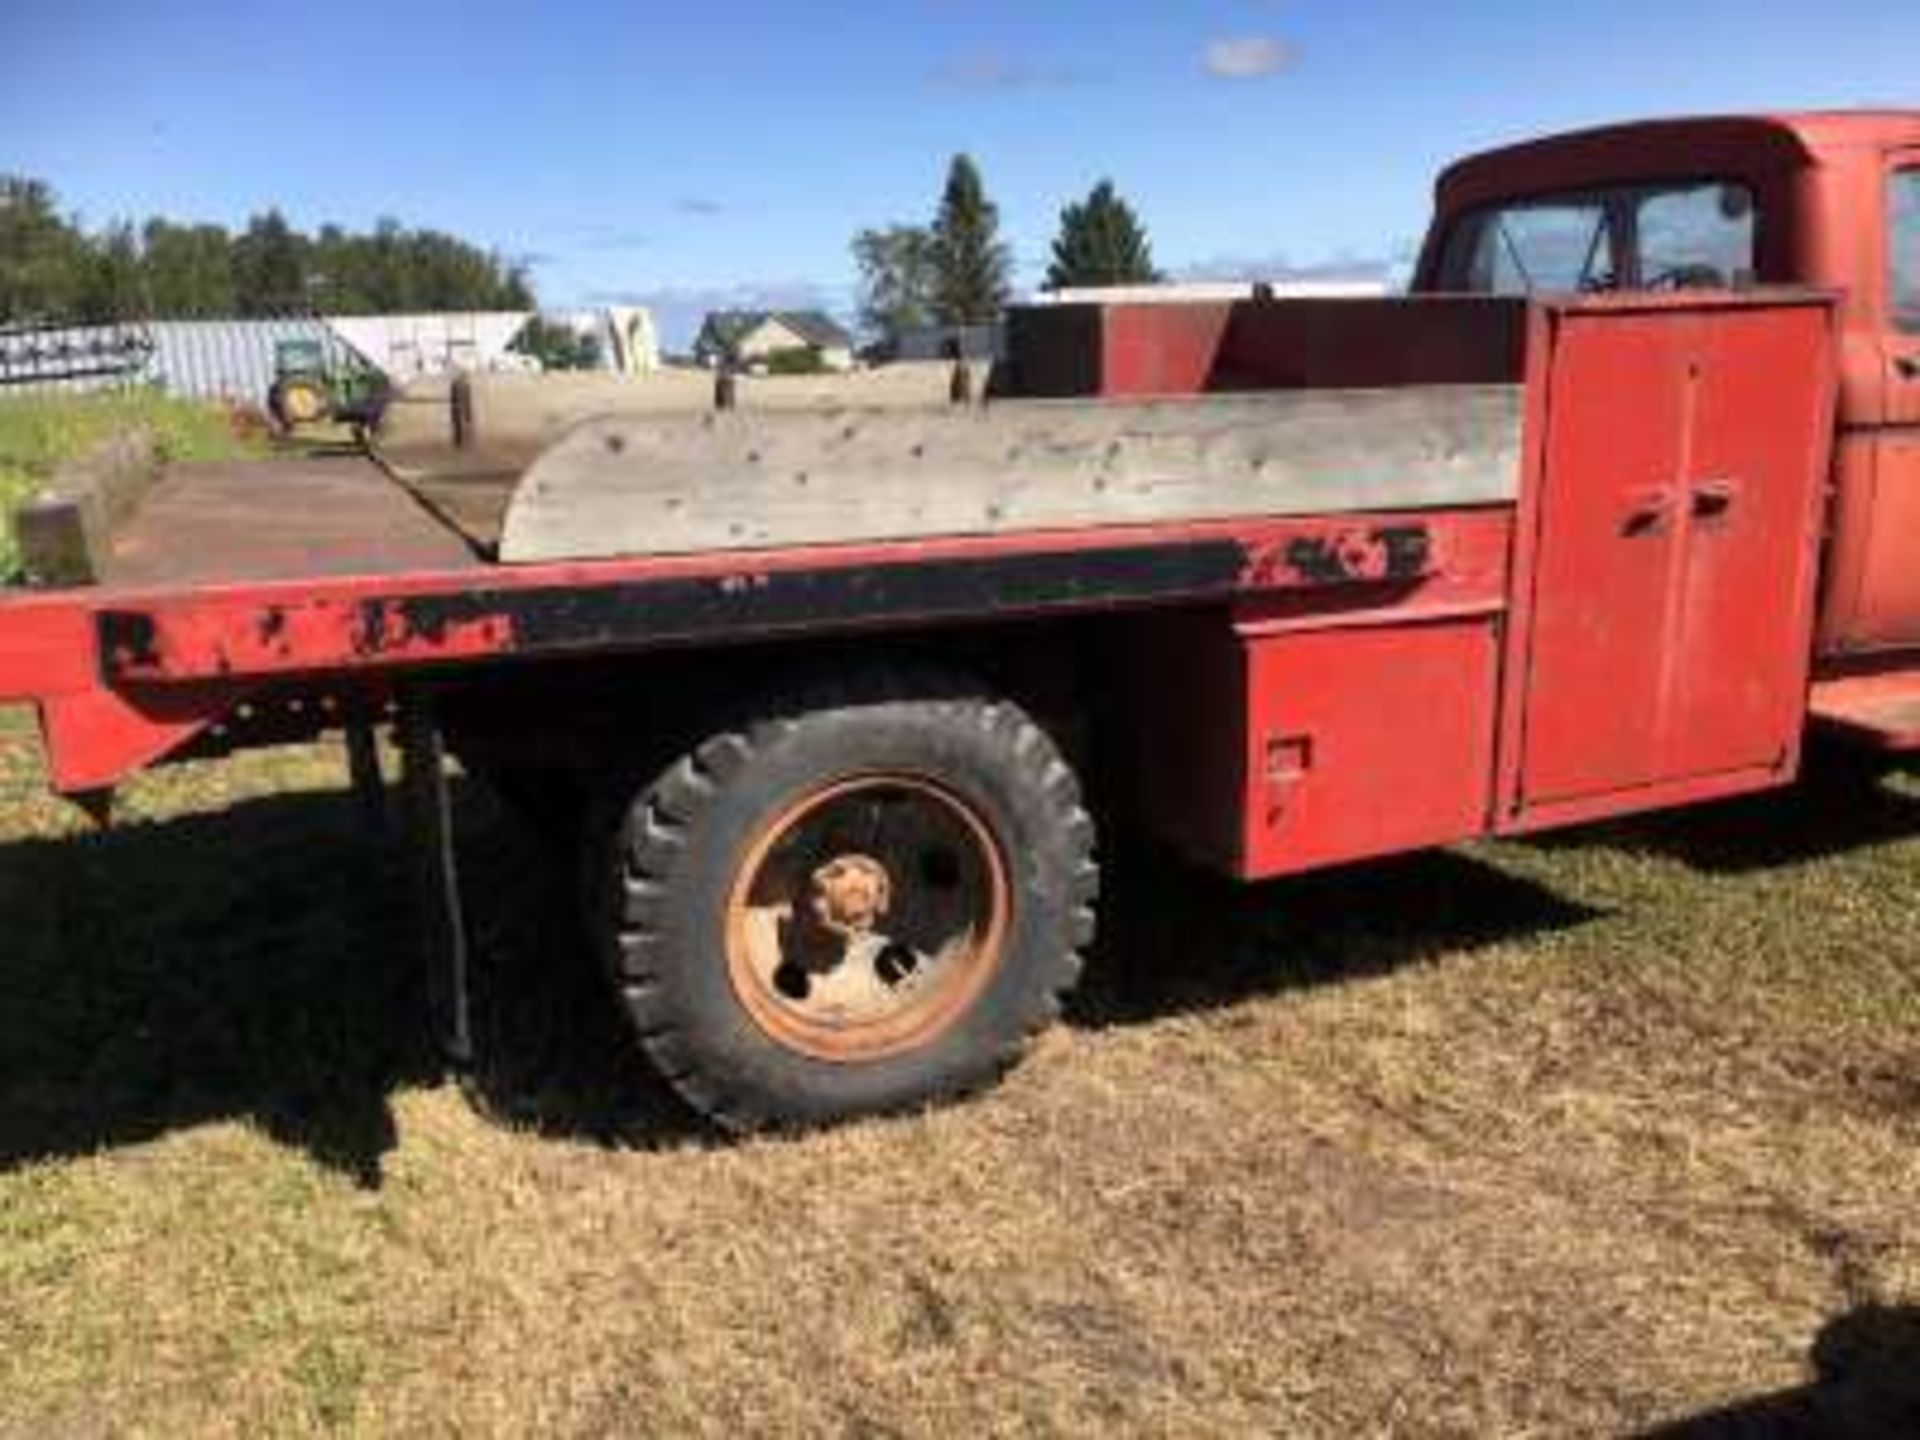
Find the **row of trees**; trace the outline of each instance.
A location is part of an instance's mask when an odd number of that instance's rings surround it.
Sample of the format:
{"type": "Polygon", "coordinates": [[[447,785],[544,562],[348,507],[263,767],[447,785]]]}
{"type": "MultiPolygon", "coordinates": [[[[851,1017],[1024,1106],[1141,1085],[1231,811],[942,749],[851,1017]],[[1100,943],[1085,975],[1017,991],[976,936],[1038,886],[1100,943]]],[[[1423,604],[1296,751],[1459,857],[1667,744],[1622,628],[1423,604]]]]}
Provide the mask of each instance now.
{"type": "MultiPolygon", "coordinates": [[[[47,320],[99,323],[138,318],[201,318],[319,312],[334,314],[536,308],[525,270],[451,235],[383,220],[368,234],[327,225],[310,235],[294,228],[277,209],[254,216],[242,231],[157,218],[88,231],[60,211],[54,191],[42,181],[0,175],[0,324],[47,320]]],[[[1012,258],[977,164],[964,153],[953,158],[935,216],[928,225],[899,224],[860,232],[852,244],[860,275],[860,320],[867,331],[885,342],[930,326],[961,327],[991,323],[1005,306],[1011,289],[1012,258]]],[[[1145,229],[1110,181],[1102,180],[1085,198],[1064,207],[1046,282],[1051,288],[1139,283],[1157,278],[1145,229]]]]}
{"type": "MultiPolygon", "coordinates": [[[[1012,254],[999,237],[999,209],[987,196],[980,170],[970,156],[954,156],[935,217],[928,225],[899,224],[860,231],[851,245],[860,277],[859,318],[864,329],[883,343],[931,326],[964,327],[991,323],[1004,308],[1011,290],[1012,254]]],[[[1064,206],[1046,280],[1049,289],[1146,283],[1159,279],[1144,226],[1110,180],[1102,179],[1084,199],[1064,206]]]]}
{"type": "Polygon", "coordinates": [[[327,225],[310,235],[294,228],[277,209],[254,216],[238,234],[214,224],[183,224],[156,217],[138,225],[118,222],[91,233],[61,213],[54,191],[42,181],[0,175],[0,324],[48,320],[100,323],[139,318],[199,318],[323,312],[337,314],[534,308],[535,300],[523,269],[451,235],[383,220],[368,234],[327,225]]]}

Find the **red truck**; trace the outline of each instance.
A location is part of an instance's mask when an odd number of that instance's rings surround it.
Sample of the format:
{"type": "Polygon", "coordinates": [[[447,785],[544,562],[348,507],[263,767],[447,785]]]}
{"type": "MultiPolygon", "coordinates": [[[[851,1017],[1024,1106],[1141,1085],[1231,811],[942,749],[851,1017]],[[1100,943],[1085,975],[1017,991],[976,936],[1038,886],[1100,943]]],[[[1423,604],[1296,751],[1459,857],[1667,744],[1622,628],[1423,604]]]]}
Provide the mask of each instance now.
{"type": "MultiPolygon", "coordinates": [[[[466,1052],[466,965],[444,756],[567,836],[580,858],[585,916],[639,1047],[692,1105],[731,1129],[818,1123],[923,1104],[991,1081],[1056,1014],[1095,932],[1099,835],[1124,827],[1246,880],[1727,796],[1792,782],[1811,734],[1888,753],[1920,748],[1920,112],[1665,121],[1544,140],[1468,160],[1447,171],[1411,296],[1377,300],[1043,306],[1012,312],[988,399],[941,406],[613,413],[580,420],[533,453],[492,441],[469,409],[448,455],[174,470],[94,549],[79,583],[46,584],[0,599],[0,697],[38,706],[52,786],[93,805],[141,766],[348,730],[360,784],[381,783],[371,727],[393,723],[423,850],[448,1046],[466,1052]]],[[[56,505],[28,526],[87,528],[56,505]]]]}

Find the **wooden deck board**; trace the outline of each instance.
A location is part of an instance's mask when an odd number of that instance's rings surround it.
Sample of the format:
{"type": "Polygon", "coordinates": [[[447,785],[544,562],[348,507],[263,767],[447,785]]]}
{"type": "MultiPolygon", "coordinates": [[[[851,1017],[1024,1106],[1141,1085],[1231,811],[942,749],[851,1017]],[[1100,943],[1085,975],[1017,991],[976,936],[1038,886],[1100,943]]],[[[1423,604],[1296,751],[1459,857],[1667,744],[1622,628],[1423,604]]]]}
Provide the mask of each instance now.
{"type": "Polygon", "coordinates": [[[532,462],[506,510],[498,554],[507,562],[652,556],[837,543],[899,541],[1045,530],[1505,503],[1519,493],[1523,391],[1514,386],[1428,386],[1365,391],[1293,391],[1142,402],[1011,402],[925,413],[842,410],[791,414],[724,413],[682,417],[607,416],[577,425],[532,462]]]}
{"type": "Polygon", "coordinates": [[[482,564],[471,546],[454,530],[437,519],[374,463],[360,456],[301,460],[185,464],[169,469],[113,543],[102,582],[119,587],[170,586],[386,573],[400,570],[453,569],[482,564]]]}
{"type": "Polygon", "coordinates": [[[522,476],[540,453],[539,443],[493,443],[466,450],[445,445],[381,446],[378,459],[390,475],[484,555],[492,556],[497,548],[511,500],[522,476]]]}

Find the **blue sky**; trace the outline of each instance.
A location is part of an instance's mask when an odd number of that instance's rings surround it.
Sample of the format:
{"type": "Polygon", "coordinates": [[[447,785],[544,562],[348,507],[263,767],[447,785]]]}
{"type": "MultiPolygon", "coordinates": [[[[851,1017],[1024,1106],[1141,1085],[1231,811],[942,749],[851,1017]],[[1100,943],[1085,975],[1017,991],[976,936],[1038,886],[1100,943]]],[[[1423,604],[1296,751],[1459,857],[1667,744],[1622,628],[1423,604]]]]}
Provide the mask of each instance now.
{"type": "Polygon", "coordinates": [[[307,7],[213,0],[0,0],[0,168],[43,176],[90,222],[152,212],[235,224],[273,203],[308,227],[329,219],[363,227],[381,216],[442,228],[530,261],[543,301],[554,306],[640,298],[678,318],[721,300],[847,303],[853,276],[846,245],[856,227],[929,215],[949,154],[964,148],[979,158],[1028,282],[1038,277],[1060,205],[1110,174],[1144,215],[1163,269],[1374,261],[1403,253],[1423,229],[1431,172],[1451,155],[1538,131],[1651,113],[1920,101],[1920,7],[1911,0],[1617,0],[1611,7],[1517,0],[1452,5],[1384,0],[884,0],[734,0],[669,5],[601,0],[543,6],[404,0],[333,0],[307,7]]]}

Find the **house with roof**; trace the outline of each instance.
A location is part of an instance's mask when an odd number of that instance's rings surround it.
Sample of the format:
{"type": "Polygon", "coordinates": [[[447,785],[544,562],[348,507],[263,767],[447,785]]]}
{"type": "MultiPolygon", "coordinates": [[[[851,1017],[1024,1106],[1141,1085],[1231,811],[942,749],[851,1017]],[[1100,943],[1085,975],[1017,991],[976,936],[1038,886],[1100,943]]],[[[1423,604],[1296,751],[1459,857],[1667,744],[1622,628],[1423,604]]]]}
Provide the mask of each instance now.
{"type": "Polygon", "coordinates": [[[853,363],[853,338],[843,327],[821,311],[758,311],[739,310],[709,312],[694,345],[694,354],[700,364],[714,368],[725,367],[744,370],[781,367],[777,356],[806,356],[813,368],[835,371],[851,370],[853,363]]]}

